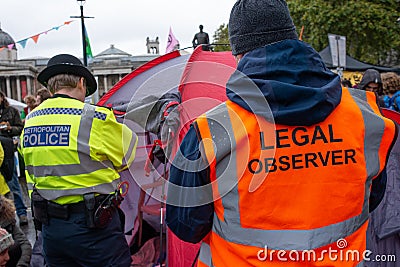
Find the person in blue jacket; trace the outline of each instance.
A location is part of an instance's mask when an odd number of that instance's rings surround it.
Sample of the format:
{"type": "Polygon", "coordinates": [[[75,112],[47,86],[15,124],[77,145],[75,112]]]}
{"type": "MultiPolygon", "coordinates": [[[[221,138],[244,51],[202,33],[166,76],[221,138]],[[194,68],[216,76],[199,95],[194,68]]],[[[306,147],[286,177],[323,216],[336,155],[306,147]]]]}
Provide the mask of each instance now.
{"type": "Polygon", "coordinates": [[[383,73],[381,74],[383,89],[384,96],[383,97],[384,107],[395,111],[400,112],[400,76],[397,74],[393,72],[386,72],[388,73],[383,73]]]}
{"type": "MultiPolygon", "coordinates": [[[[307,44],[299,40],[295,31],[291,30],[293,26],[291,21],[283,19],[266,9],[259,9],[259,22],[268,16],[268,23],[261,23],[253,24],[248,20],[229,22],[229,33],[231,45],[235,51],[249,51],[242,57],[237,57],[238,64],[237,70],[251,78],[261,91],[261,97],[245,89],[242,93],[248,98],[253,100],[251,108],[237,93],[229,89],[242,81],[233,74],[227,84],[226,93],[229,100],[246,109],[262,113],[265,107],[259,104],[268,101],[275,123],[287,125],[313,125],[326,119],[341,101],[341,84],[340,77],[327,68],[318,53],[307,44]],[[247,38],[242,38],[238,41],[235,36],[247,33],[247,38]]],[[[182,240],[192,243],[198,243],[210,232],[213,225],[214,208],[211,189],[207,190],[186,190],[192,188],[200,187],[210,183],[210,167],[202,166],[201,161],[200,141],[196,127],[193,123],[183,140],[170,168],[170,173],[166,211],[166,222],[169,228],[182,240]],[[196,206],[192,199],[207,200],[211,202],[204,201],[196,206]],[[188,205],[178,205],[186,202],[188,205]]],[[[380,202],[384,194],[386,181],[384,176],[380,176],[373,181],[370,199],[370,210],[374,209],[380,202]]],[[[281,1],[265,1],[276,3],[281,1]]]]}

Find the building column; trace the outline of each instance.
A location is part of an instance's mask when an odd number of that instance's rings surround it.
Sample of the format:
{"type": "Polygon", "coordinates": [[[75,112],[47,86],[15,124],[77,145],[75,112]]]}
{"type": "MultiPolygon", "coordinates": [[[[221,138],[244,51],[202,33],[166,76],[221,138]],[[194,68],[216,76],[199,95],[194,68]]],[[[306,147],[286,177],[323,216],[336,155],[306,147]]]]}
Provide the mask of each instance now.
{"type": "Polygon", "coordinates": [[[107,92],[108,90],[107,75],[104,75],[103,79],[104,85],[104,91],[107,92]]]}
{"type": "Polygon", "coordinates": [[[11,98],[11,88],[10,81],[10,77],[6,77],[6,91],[7,97],[11,98]]]}
{"type": "Polygon", "coordinates": [[[27,89],[28,93],[28,94],[32,94],[33,96],[34,92],[32,90],[31,82],[31,78],[30,76],[26,76],[27,89]]]}
{"type": "Polygon", "coordinates": [[[16,77],[17,93],[17,100],[21,102],[22,101],[21,98],[22,94],[21,90],[20,77],[18,76],[16,77]]]}
{"type": "MultiPolygon", "coordinates": [[[[97,89],[93,95],[92,99],[94,104],[98,104],[97,103],[99,100],[99,86],[97,86],[97,89]]],[[[95,78],[97,85],[99,84],[98,80],[98,76],[95,76],[95,78]]]]}

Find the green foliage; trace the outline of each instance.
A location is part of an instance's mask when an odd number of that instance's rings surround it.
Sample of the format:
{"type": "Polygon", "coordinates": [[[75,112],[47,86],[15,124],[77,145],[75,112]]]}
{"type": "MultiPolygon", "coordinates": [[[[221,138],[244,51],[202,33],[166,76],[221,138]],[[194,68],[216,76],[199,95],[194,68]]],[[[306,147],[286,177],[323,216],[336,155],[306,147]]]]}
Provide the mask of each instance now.
{"type": "Polygon", "coordinates": [[[226,24],[222,24],[215,32],[213,36],[214,44],[216,44],[214,48],[214,51],[218,52],[223,51],[230,51],[231,49],[230,45],[229,44],[228,29],[228,25],[226,24]]]}
{"type": "Polygon", "coordinates": [[[309,1],[299,0],[287,0],[291,15],[299,32],[304,25],[303,40],[311,45],[319,52],[328,45],[328,33],[346,36],[346,46],[347,54],[357,59],[368,63],[380,65],[396,65],[400,64],[399,53],[400,55],[400,23],[397,21],[400,16],[400,0],[375,0],[371,1],[363,0],[313,0],[309,1]]]}

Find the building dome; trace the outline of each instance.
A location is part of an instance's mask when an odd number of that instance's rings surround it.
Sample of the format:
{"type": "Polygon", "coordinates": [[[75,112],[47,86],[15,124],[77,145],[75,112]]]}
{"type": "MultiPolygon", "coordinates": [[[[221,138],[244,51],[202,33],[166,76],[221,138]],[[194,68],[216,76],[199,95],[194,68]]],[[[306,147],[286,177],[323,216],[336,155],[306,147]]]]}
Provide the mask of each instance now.
{"type": "Polygon", "coordinates": [[[11,49],[17,50],[15,43],[15,42],[11,36],[8,33],[4,32],[0,27],[0,47],[9,46],[7,45],[14,44],[13,48],[11,49]]]}

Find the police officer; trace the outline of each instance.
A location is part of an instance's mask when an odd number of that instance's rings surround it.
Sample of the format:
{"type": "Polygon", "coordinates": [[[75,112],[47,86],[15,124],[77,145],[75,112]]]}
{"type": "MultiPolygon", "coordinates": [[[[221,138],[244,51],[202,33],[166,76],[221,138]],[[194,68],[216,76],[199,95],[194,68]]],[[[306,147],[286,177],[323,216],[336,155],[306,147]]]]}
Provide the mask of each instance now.
{"type": "Polygon", "coordinates": [[[21,136],[21,150],[25,160],[28,182],[32,190],[32,200],[35,219],[42,222],[43,250],[46,263],[51,266],[129,266],[131,261],[130,252],[122,229],[121,210],[117,207],[121,200],[118,189],[119,172],[129,167],[135,156],[137,137],[127,126],[116,121],[112,111],[103,107],[98,107],[84,103],[85,97],[95,93],[97,86],[96,80],[89,70],[75,56],[60,53],[49,60],[47,66],[38,76],[38,81],[48,88],[54,95],[27,116],[24,129],[21,136]]]}

